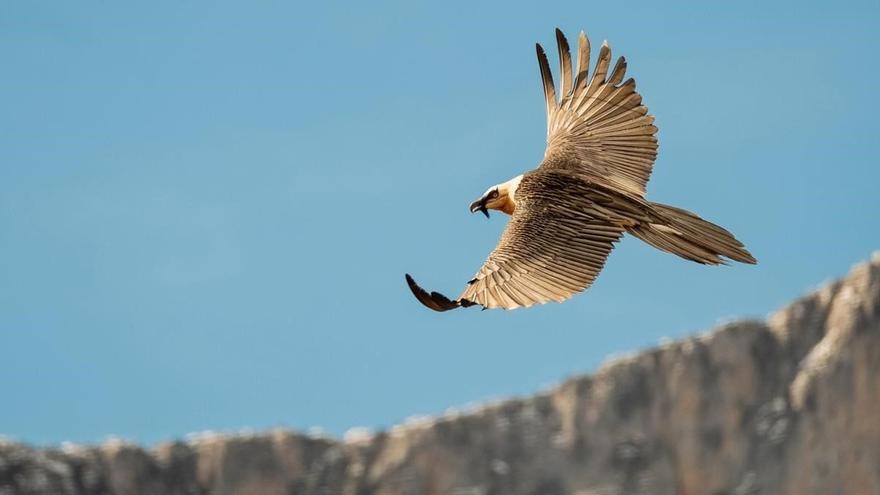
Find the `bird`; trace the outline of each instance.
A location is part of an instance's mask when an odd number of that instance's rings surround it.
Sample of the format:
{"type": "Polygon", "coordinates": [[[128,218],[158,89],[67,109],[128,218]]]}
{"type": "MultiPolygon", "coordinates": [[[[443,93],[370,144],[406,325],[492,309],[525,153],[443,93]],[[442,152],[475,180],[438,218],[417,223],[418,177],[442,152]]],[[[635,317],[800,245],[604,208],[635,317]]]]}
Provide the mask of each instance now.
{"type": "Polygon", "coordinates": [[[557,91],[545,51],[538,42],[536,49],[546,108],[547,125],[546,148],[542,162],[536,168],[487,189],[469,208],[471,213],[481,212],[488,218],[491,209],[511,216],[494,250],[457,299],[451,299],[438,292],[427,292],[407,273],[404,278],[416,299],[429,309],[442,312],[462,307],[515,309],[553,301],[562,302],[592,286],[616,243],[627,233],[660,250],[706,265],[727,264],[728,260],[755,265],[757,261],[731,232],[687,210],[646,200],[646,188],[658,150],[657,128],[631,77],[624,80],[628,62],[620,56],[612,67],[611,48],[606,41],[601,45],[593,72],[589,74],[591,43],[582,30],[578,38],[577,66],[573,66],[568,40],[560,29],[555,29],[559,60],[560,83],[557,91]]]}

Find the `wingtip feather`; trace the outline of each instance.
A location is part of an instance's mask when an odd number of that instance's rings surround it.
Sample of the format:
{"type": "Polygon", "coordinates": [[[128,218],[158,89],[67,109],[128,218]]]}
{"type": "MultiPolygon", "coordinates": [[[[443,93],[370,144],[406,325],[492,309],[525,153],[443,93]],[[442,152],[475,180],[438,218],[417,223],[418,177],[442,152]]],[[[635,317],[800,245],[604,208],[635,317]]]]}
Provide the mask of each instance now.
{"type": "Polygon", "coordinates": [[[556,37],[560,68],[560,93],[563,100],[569,96],[573,86],[572,67],[570,47],[564,33],[558,28],[556,28],[556,37]]]}
{"type": "Polygon", "coordinates": [[[406,273],[405,276],[406,281],[411,291],[418,301],[428,308],[439,312],[443,312],[463,306],[461,302],[451,300],[437,291],[429,293],[416,283],[416,282],[410,274],[406,273]]]}

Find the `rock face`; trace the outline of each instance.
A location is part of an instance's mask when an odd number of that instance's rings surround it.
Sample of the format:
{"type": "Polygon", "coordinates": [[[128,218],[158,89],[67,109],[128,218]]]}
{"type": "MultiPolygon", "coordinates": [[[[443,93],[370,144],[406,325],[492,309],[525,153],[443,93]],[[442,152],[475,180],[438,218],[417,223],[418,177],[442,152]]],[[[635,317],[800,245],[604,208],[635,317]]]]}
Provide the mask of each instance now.
{"type": "Polygon", "coordinates": [[[97,446],[39,450],[13,443],[0,443],[0,494],[214,494],[218,495],[331,494],[476,494],[595,495],[630,494],[740,495],[755,494],[880,494],[880,254],[856,268],[844,279],[828,285],[775,314],[768,320],[731,323],[708,333],[612,362],[593,375],[572,379],[550,392],[482,407],[475,411],[404,424],[382,433],[339,441],[280,431],[254,435],[215,435],[165,445],[149,450],[118,442],[97,446]]]}

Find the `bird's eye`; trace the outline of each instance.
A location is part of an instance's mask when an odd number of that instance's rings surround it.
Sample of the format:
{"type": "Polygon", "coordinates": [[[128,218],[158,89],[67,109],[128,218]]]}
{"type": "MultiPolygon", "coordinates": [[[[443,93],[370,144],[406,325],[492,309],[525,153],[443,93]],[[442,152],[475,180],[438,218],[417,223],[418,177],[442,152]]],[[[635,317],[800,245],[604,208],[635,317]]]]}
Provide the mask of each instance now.
{"type": "Polygon", "coordinates": [[[491,199],[494,199],[498,197],[499,194],[497,189],[494,189],[496,190],[492,190],[489,194],[489,198],[491,199]]]}

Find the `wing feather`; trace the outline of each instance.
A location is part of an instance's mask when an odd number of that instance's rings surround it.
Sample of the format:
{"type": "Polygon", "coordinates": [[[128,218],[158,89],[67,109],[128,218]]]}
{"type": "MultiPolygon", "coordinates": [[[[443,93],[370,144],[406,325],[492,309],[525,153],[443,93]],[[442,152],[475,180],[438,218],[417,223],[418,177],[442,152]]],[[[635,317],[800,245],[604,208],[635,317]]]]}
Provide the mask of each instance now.
{"type": "Polygon", "coordinates": [[[553,122],[553,112],[556,107],[556,101],[555,88],[546,54],[540,44],[536,44],[536,51],[540,67],[545,98],[545,102],[547,111],[548,127],[548,135],[550,132],[550,127],[553,122]]]}
{"type": "Polygon", "coordinates": [[[565,168],[601,185],[635,197],[643,197],[657,153],[657,129],[636,88],[635,80],[631,78],[624,81],[627,65],[625,57],[619,57],[611,69],[611,49],[605,41],[600,48],[592,75],[588,78],[590,59],[590,40],[583,32],[579,35],[577,71],[572,82],[572,62],[568,43],[561,31],[557,30],[556,35],[560,62],[561,94],[558,100],[546,55],[539,44],[537,48],[547,109],[547,147],[542,168],[565,168]]]}
{"type": "Polygon", "coordinates": [[[556,29],[556,35],[561,74],[561,96],[563,100],[569,97],[573,86],[572,73],[572,66],[569,46],[567,40],[561,30],[556,29]]]}
{"type": "Polygon", "coordinates": [[[625,57],[621,56],[618,59],[607,82],[612,85],[616,85],[623,81],[627,65],[626,62],[625,57]]]}
{"type": "MultiPolygon", "coordinates": [[[[590,51],[591,49],[589,40],[583,31],[581,31],[579,37],[578,64],[578,68],[573,91],[578,92],[584,88],[587,82],[590,59],[590,51]]],[[[557,30],[560,33],[561,35],[561,31],[557,30]]]]}

